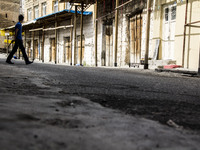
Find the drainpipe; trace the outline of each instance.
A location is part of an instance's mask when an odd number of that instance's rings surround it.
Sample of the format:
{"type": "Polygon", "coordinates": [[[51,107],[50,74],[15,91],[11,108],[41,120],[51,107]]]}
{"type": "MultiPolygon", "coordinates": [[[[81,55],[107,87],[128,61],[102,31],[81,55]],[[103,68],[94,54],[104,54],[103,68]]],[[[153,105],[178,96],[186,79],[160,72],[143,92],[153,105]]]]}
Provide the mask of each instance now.
{"type": "Polygon", "coordinates": [[[149,36],[150,26],[150,18],[151,8],[150,10],[151,4],[151,0],[147,0],[147,17],[146,32],[146,47],[145,56],[144,69],[148,69],[148,63],[149,49],[149,40],[150,34],[149,36]]]}
{"type": "Polygon", "coordinates": [[[187,17],[188,4],[188,0],[186,0],[186,6],[185,15],[185,19],[184,32],[183,44],[183,48],[182,59],[182,66],[184,69],[184,63],[185,51],[185,47],[186,35],[186,31],[187,17]]]}

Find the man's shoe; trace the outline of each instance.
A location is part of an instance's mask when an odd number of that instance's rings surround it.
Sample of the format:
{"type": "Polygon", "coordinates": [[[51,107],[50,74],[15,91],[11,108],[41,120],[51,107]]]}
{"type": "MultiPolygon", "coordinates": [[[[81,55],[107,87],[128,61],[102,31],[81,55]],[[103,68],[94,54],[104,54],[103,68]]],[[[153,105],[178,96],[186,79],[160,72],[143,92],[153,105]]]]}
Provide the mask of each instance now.
{"type": "Polygon", "coordinates": [[[11,64],[15,64],[13,62],[6,60],[6,63],[11,64]]]}
{"type": "Polygon", "coordinates": [[[33,62],[34,61],[30,61],[26,62],[26,65],[32,64],[33,62]]]}

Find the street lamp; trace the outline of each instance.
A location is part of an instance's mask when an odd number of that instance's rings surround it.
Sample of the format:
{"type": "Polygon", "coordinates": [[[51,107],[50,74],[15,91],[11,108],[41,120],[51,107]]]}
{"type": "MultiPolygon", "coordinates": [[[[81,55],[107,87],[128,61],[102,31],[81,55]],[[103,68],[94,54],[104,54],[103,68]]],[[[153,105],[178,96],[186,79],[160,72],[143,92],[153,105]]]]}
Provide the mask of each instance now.
{"type": "Polygon", "coordinates": [[[144,65],[144,69],[148,69],[148,63],[149,49],[149,38],[150,24],[150,20],[151,6],[151,0],[147,0],[147,18],[146,23],[147,21],[146,26],[146,42],[145,46],[146,44],[145,56],[144,65]]]}
{"type": "Polygon", "coordinates": [[[199,61],[198,72],[199,77],[200,75],[200,41],[199,43],[199,61]]]}
{"type": "Polygon", "coordinates": [[[7,49],[6,52],[8,56],[9,46],[9,34],[10,36],[9,32],[7,33],[5,33],[5,35],[7,38],[7,49]]]}

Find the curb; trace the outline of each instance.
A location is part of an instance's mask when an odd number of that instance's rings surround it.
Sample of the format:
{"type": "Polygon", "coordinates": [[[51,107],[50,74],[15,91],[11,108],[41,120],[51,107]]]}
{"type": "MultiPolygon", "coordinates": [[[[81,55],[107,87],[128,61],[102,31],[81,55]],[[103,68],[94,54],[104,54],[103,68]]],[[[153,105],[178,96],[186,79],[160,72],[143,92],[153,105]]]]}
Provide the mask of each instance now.
{"type": "Polygon", "coordinates": [[[160,69],[156,68],[155,71],[158,72],[169,72],[182,74],[184,77],[184,75],[187,76],[191,76],[200,77],[200,73],[199,75],[197,71],[193,71],[181,70],[167,69],[160,69]]]}

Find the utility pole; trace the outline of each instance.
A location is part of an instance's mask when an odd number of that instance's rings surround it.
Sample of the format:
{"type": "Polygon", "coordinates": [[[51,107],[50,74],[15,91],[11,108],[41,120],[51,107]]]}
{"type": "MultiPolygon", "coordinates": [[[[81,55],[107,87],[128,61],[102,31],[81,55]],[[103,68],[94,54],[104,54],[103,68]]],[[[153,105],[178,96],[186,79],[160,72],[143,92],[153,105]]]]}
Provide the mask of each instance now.
{"type": "Polygon", "coordinates": [[[55,57],[55,64],[57,64],[57,55],[58,57],[57,52],[57,29],[56,31],[57,23],[57,19],[55,22],[55,55],[54,53],[55,57]]]}
{"type": "Polygon", "coordinates": [[[8,56],[9,48],[9,35],[7,35],[7,54],[8,56]]]}
{"type": "Polygon", "coordinates": [[[33,42],[32,47],[32,53],[31,51],[33,60],[35,59],[35,47],[34,43],[35,37],[35,32],[33,30],[32,35],[32,44],[33,42]]]}
{"type": "Polygon", "coordinates": [[[75,9],[74,20],[74,64],[75,66],[77,62],[76,59],[76,55],[77,55],[76,51],[77,47],[76,49],[77,43],[77,37],[76,33],[77,23],[76,18],[77,20],[77,5],[75,5],[75,9]]]}
{"type": "MultiPolygon", "coordinates": [[[[71,26],[71,30],[70,33],[71,31],[70,35],[71,33],[70,38],[70,51],[71,49],[70,56],[70,64],[72,67],[72,48],[73,34],[73,27],[72,27],[71,26]]],[[[73,17],[71,19],[71,25],[73,26],[73,17]]]]}
{"type": "MultiPolygon", "coordinates": [[[[115,43],[114,47],[115,51],[115,59],[114,66],[117,67],[117,52],[118,38],[118,18],[119,10],[117,9],[115,9],[115,43]]],[[[116,0],[116,8],[118,8],[119,4],[119,0],[116,0]]]]}
{"type": "Polygon", "coordinates": [[[98,13],[98,0],[96,0],[95,11],[95,62],[96,68],[98,66],[97,61],[98,63],[97,58],[97,43],[98,29],[98,19],[97,21],[98,13]]]}
{"type": "Polygon", "coordinates": [[[145,58],[144,65],[144,69],[148,69],[148,63],[149,49],[149,40],[150,34],[149,36],[150,26],[150,20],[151,8],[150,10],[151,6],[151,0],[147,0],[147,17],[146,22],[147,20],[146,29],[146,45],[145,58]]]}
{"type": "Polygon", "coordinates": [[[24,40],[25,38],[24,43],[25,50],[27,53],[26,44],[26,37],[27,39],[26,34],[27,33],[25,29],[24,31],[24,40]]]}

